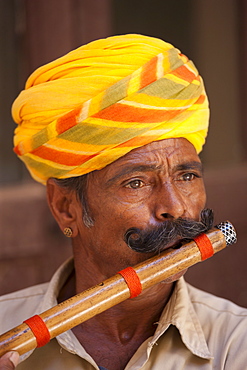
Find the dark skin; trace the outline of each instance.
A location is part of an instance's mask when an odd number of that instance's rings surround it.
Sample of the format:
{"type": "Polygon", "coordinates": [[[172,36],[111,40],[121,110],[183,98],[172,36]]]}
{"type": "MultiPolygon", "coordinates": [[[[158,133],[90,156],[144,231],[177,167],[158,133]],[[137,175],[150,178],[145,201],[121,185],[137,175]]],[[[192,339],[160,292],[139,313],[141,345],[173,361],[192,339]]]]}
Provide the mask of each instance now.
{"type": "MultiPolygon", "coordinates": [[[[151,254],[133,252],[125,243],[123,237],[127,229],[131,227],[145,228],[157,225],[167,220],[182,217],[199,220],[200,211],[204,208],[206,199],[202,175],[201,163],[192,144],[182,137],[154,142],[131,152],[103,169],[89,174],[87,196],[90,213],[94,220],[94,226],[87,228],[83,222],[82,217],[83,208],[75,193],[60,187],[51,179],[47,182],[47,197],[52,212],[62,230],[66,227],[71,227],[73,231],[72,241],[75,264],[75,273],[71,275],[62,290],[58,299],[62,301],[112,276],[122,269],[136,264],[150,257],[151,254]]],[[[90,354],[97,364],[111,370],[123,370],[140,345],[154,334],[158,320],[172,292],[175,282],[184,272],[143,291],[137,298],[127,300],[98,315],[73,329],[75,335],[86,350],[90,354]]],[[[10,369],[15,367],[7,358],[3,357],[0,361],[0,369],[10,369]]],[[[165,245],[165,250],[173,245],[165,245]]]]}

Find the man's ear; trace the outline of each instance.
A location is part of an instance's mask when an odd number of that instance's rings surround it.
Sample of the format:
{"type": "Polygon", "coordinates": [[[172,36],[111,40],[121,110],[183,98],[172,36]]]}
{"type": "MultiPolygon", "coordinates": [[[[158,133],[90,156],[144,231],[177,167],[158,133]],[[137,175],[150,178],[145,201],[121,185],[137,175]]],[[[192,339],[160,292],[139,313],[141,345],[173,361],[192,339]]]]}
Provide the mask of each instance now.
{"type": "Polygon", "coordinates": [[[58,185],[53,179],[48,179],[47,184],[47,199],[49,207],[61,230],[64,232],[64,229],[70,227],[73,232],[73,238],[78,234],[78,228],[77,221],[78,215],[78,209],[80,206],[74,191],[70,191],[67,189],[58,185]]]}

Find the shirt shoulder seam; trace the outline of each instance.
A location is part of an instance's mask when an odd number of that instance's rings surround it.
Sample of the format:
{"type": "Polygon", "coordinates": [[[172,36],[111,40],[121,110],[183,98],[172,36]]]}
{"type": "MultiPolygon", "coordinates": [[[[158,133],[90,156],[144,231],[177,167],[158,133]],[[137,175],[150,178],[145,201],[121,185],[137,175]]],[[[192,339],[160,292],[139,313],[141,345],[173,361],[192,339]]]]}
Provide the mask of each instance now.
{"type": "Polygon", "coordinates": [[[32,294],[28,295],[24,295],[19,297],[20,296],[16,297],[12,297],[0,300],[0,303],[7,302],[5,301],[20,300],[25,299],[37,296],[41,296],[45,294],[45,292],[41,292],[41,293],[32,294]]]}
{"type": "Polygon", "coordinates": [[[214,311],[223,313],[227,313],[231,314],[235,316],[242,317],[247,317],[247,311],[244,307],[243,310],[245,309],[246,311],[246,313],[240,313],[234,312],[230,310],[224,309],[218,309],[204,302],[199,301],[195,300],[191,300],[192,303],[195,304],[199,304],[207,307],[214,311]]]}

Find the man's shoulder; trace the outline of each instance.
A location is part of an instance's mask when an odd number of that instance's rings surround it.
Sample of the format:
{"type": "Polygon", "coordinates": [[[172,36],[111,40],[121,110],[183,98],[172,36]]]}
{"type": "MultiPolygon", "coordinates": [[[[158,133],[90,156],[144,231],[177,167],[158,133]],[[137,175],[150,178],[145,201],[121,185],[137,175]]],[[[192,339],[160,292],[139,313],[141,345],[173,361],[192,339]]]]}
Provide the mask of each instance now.
{"type": "Polygon", "coordinates": [[[229,300],[204,291],[194,287],[186,282],[191,302],[197,310],[203,309],[203,311],[207,311],[213,314],[223,313],[247,318],[247,308],[241,307],[229,300]]]}
{"type": "Polygon", "coordinates": [[[247,344],[246,336],[247,320],[247,309],[239,306],[232,302],[224,298],[221,298],[188,285],[188,290],[191,303],[200,323],[206,338],[224,338],[225,344],[233,341],[236,343],[243,340],[247,344]]]}
{"type": "Polygon", "coordinates": [[[48,284],[49,283],[45,283],[23,289],[12,293],[6,294],[0,297],[0,310],[1,314],[0,331],[2,333],[18,325],[26,319],[33,315],[37,312],[39,306],[47,290],[48,284]]]}
{"type": "Polygon", "coordinates": [[[17,301],[27,299],[31,299],[36,296],[45,294],[45,293],[47,289],[48,283],[44,283],[40,284],[29,287],[13,292],[0,296],[0,304],[2,304],[9,301],[17,301]]]}
{"type": "Polygon", "coordinates": [[[218,297],[212,294],[202,291],[187,284],[191,305],[191,313],[192,317],[196,317],[199,321],[201,327],[208,347],[214,358],[215,368],[234,369],[246,369],[246,354],[247,338],[246,334],[247,322],[247,309],[239,306],[232,302],[226,299],[218,297]]]}

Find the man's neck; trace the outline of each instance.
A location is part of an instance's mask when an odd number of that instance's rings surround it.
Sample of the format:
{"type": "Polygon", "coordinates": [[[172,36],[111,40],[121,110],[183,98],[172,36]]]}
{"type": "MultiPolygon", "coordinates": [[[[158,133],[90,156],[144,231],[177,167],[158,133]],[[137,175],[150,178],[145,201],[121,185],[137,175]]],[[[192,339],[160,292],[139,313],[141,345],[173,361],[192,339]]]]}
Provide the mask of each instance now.
{"type": "MultiPolygon", "coordinates": [[[[152,287],[145,290],[137,297],[133,299],[128,299],[84,322],[73,329],[75,335],[84,348],[91,356],[97,364],[103,366],[109,370],[116,370],[123,369],[140,346],[144,342],[154,334],[162,312],[168,301],[172,293],[174,283],[159,283],[152,287]],[[107,362],[110,358],[110,363],[107,362]]],[[[90,269],[81,267],[77,275],[75,273],[71,274],[60,292],[59,299],[60,302],[95,285],[104,279],[100,276],[89,273],[90,269]]]]}
{"type": "MultiPolygon", "coordinates": [[[[137,297],[133,299],[128,299],[105,311],[93,318],[88,320],[89,324],[83,326],[95,326],[104,327],[104,332],[120,341],[125,338],[130,338],[134,335],[134,333],[139,331],[139,327],[145,328],[149,328],[149,332],[153,331],[158,320],[163,310],[171,295],[173,288],[173,283],[164,283],[162,282],[145,290],[137,297]],[[110,321],[111,325],[108,325],[110,321]]],[[[63,301],[93,286],[92,281],[90,280],[95,280],[95,274],[93,279],[87,279],[88,274],[86,271],[83,275],[83,279],[75,275],[75,271],[69,277],[61,290],[58,298],[59,302],[63,301]]]]}

